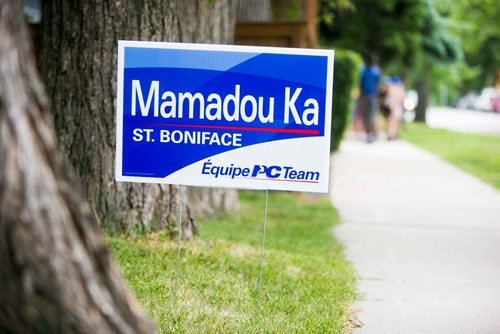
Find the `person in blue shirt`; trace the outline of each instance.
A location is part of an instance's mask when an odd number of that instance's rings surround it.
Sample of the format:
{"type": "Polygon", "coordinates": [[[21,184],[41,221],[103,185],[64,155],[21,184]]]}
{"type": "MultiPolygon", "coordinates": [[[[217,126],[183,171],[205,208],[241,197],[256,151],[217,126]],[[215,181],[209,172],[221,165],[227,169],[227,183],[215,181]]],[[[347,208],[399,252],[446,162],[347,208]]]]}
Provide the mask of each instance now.
{"type": "Polygon", "coordinates": [[[364,58],[365,65],[361,68],[360,87],[360,106],[364,128],[367,135],[366,141],[370,143],[375,140],[377,135],[376,130],[377,95],[378,91],[378,86],[380,81],[381,73],[380,69],[377,65],[377,58],[375,54],[369,54],[364,58]]]}

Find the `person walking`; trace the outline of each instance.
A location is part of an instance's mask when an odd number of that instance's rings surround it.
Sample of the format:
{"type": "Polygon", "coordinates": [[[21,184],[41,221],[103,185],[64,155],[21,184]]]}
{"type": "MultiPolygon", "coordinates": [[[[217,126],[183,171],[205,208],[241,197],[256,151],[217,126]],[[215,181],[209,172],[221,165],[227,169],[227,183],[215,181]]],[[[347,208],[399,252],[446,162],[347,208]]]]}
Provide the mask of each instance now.
{"type": "Polygon", "coordinates": [[[403,121],[403,106],[406,93],[404,84],[398,76],[390,76],[385,79],[379,93],[380,105],[381,110],[386,122],[386,132],[388,140],[393,140],[397,138],[403,121]]]}
{"type": "Polygon", "coordinates": [[[377,56],[371,52],[364,57],[364,65],[361,70],[360,87],[360,98],[359,100],[363,123],[366,134],[366,141],[369,143],[373,142],[377,136],[376,118],[377,108],[377,99],[378,87],[381,75],[381,71],[377,64],[377,56]]]}

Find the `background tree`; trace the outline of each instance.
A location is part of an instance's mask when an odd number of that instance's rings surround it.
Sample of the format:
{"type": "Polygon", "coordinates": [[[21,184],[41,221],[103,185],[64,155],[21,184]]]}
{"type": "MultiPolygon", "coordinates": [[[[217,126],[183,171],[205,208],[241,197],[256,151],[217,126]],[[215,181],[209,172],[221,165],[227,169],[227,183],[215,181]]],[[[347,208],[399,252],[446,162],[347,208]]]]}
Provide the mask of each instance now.
{"type": "Polygon", "coordinates": [[[349,6],[339,6],[339,3],[328,0],[323,0],[321,10],[322,19],[320,27],[323,40],[337,47],[351,49],[363,54],[367,52],[376,52],[379,56],[380,62],[386,74],[396,74],[402,76],[409,87],[415,85],[419,93],[419,104],[417,108],[417,120],[425,122],[425,113],[428,102],[430,70],[436,64],[455,61],[460,53],[460,49],[455,38],[450,34],[445,21],[441,17],[431,1],[425,0],[376,0],[372,1],[360,0],[353,0],[349,6]]]}
{"type": "Polygon", "coordinates": [[[449,25],[445,19],[439,12],[437,8],[433,6],[431,2],[427,1],[426,6],[427,8],[425,12],[422,29],[422,56],[418,65],[414,69],[413,74],[416,79],[416,86],[419,96],[419,100],[416,108],[415,121],[420,122],[426,122],[426,111],[429,103],[430,87],[430,82],[432,78],[433,69],[441,64],[450,64],[461,58],[461,48],[460,43],[456,37],[450,33],[449,25]]]}
{"type": "Polygon", "coordinates": [[[134,297],[130,293],[113,263],[86,203],[76,190],[78,187],[68,173],[56,147],[47,106],[47,100],[38,76],[20,2],[15,0],[0,1],[0,264],[0,333],[153,333],[153,327],[143,316],[134,297]]]}
{"type": "MultiPolygon", "coordinates": [[[[67,162],[75,170],[96,217],[106,227],[113,230],[123,230],[138,226],[145,230],[166,228],[178,211],[178,187],[173,185],[155,185],[120,183],[114,182],[115,117],[117,39],[136,40],[217,43],[225,44],[232,42],[237,0],[204,1],[200,0],[134,0],[128,1],[94,0],[77,2],[65,0],[45,2],[43,17],[43,34],[40,59],[42,73],[52,102],[56,132],[67,162]]],[[[203,190],[197,197],[206,213],[206,207],[212,205],[219,208],[234,207],[237,203],[235,191],[217,190],[210,203],[204,199],[211,194],[211,190],[203,190]]],[[[194,201],[189,200],[197,190],[189,190],[187,202],[194,206],[184,208],[183,236],[188,237],[193,233],[192,210],[197,211],[194,201]]]]}
{"type": "Polygon", "coordinates": [[[495,0],[464,0],[450,1],[444,1],[443,7],[449,14],[450,18],[454,20],[454,31],[462,38],[465,57],[465,62],[470,73],[472,69],[475,75],[468,76],[462,82],[463,86],[461,91],[476,90],[495,84],[495,72],[500,69],[500,25],[499,21],[500,13],[500,2],[495,0]]]}
{"type": "Polygon", "coordinates": [[[404,0],[376,0],[372,1],[360,0],[353,0],[349,6],[332,5],[330,1],[322,1],[320,30],[323,41],[331,43],[336,47],[354,50],[361,54],[369,52],[377,52],[380,62],[386,72],[406,72],[409,67],[414,66],[419,53],[422,41],[420,31],[424,22],[423,17],[425,13],[425,0],[408,1],[404,0]]]}

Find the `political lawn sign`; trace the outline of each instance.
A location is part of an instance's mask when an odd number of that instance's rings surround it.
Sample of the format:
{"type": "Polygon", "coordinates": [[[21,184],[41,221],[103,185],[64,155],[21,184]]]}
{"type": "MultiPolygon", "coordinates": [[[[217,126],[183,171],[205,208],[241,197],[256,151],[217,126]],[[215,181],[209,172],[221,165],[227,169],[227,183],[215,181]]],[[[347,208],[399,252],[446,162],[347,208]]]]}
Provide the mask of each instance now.
{"type": "Polygon", "coordinates": [[[319,192],[328,192],[331,113],[333,85],[333,51],[321,50],[188,44],[126,41],[119,41],[118,50],[116,174],[117,181],[189,185],[198,186],[319,192]]]}

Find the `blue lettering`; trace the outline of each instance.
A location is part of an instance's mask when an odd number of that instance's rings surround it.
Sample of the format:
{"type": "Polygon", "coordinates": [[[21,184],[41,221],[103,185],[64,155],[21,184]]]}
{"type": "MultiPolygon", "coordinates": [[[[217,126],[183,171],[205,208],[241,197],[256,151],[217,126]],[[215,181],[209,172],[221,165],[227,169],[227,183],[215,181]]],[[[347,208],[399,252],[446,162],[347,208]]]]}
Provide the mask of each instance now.
{"type": "Polygon", "coordinates": [[[202,174],[208,175],[210,170],[210,167],[212,164],[210,159],[204,163],[203,166],[202,170],[202,174]]]}
{"type": "Polygon", "coordinates": [[[267,168],[266,172],[266,176],[270,178],[277,178],[281,175],[280,171],[281,173],[282,168],[278,166],[271,166],[267,168]]]}

